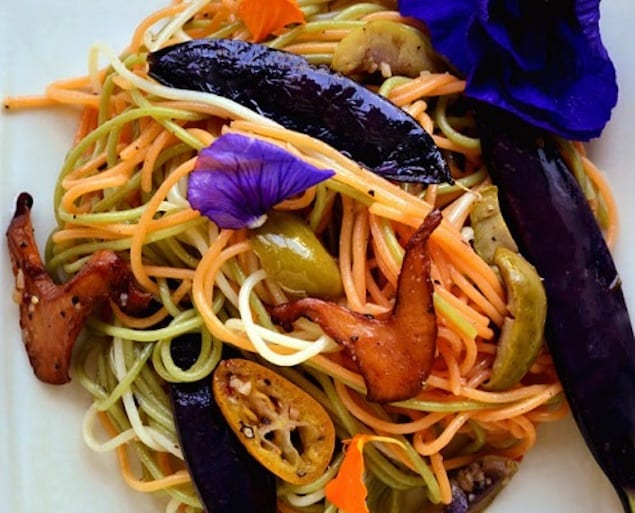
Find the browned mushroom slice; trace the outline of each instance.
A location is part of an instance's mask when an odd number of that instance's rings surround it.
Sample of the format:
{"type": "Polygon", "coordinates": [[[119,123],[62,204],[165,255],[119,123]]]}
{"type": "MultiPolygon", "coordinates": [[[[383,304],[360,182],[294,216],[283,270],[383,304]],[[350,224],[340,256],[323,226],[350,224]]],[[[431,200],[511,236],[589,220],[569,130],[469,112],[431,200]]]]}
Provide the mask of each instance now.
{"type": "Polygon", "coordinates": [[[102,250],[95,253],[75,276],[65,284],[59,285],[55,284],[44,267],[34,236],[30,213],[33,201],[29,194],[21,193],[17,200],[15,213],[7,232],[8,245],[15,279],[15,300],[19,303],[22,337],[31,364],[37,377],[42,381],[53,384],[62,384],[70,381],[69,368],[73,346],[92,309],[109,298],[125,311],[133,314],[148,307],[151,296],[138,288],[125,261],[112,251],[102,250]]]}
{"type": "Polygon", "coordinates": [[[327,334],[344,346],[358,365],[368,389],[367,396],[370,401],[389,402],[407,399],[418,393],[431,369],[435,352],[437,327],[432,297],[433,289],[430,277],[430,261],[427,245],[428,237],[441,221],[441,213],[433,210],[408,242],[398,281],[396,302],[390,316],[380,319],[358,313],[334,303],[312,298],[305,298],[275,307],[272,311],[272,319],[285,327],[301,316],[307,317],[320,325],[327,334]]]}

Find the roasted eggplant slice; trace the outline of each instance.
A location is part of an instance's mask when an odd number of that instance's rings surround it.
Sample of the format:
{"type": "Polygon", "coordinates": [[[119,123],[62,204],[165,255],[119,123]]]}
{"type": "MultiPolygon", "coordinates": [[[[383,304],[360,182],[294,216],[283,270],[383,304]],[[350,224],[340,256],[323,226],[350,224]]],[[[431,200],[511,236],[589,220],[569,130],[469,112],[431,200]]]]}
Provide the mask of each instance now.
{"type": "Polygon", "coordinates": [[[386,178],[407,182],[432,183],[452,181],[446,164],[434,142],[417,121],[389,101],[355,82],[324,67],[311,66],[303,57],[264,46],[237,40],[209,39],[189,41],[162,49],[148,55],[149,74],[159,82],[170,87],[207,92],[226,97],[275,121],[287,128],[313,136],[331,145],[386,178]]]}
{"type": "Polygon", "coordinates": [[[493,180],[499,189],[502,212],[522,254],[533,264],[544,281],[548,305],[546,328],[547,343],[577,424],[595,458],[615,487],[627,512],[631,512],[635,503],[635,340],[617,271],[602,234],[585,197],[549,135],[496,108],[479,103],[477,110],[484,154],[493,180]]]}
{"type": "MultiPolygon", "coordinates": [[[[251,513],[255,511],[270,513],[276,512],[276,489],[274,476],[251,456],[233,433],[213,398],[212,381],[210,377],[191,383],[170,383],[170,389],[177,431],[185,460],[202,503],[208,513],[251,513]]],[[[186,335],[172,342],[171,350],[174,363],[186,370],[196,361],[200,348],[200,342],[195,335],[186,335]]]]}
{"type": "Polygon", "coordinates": [[[509,482],[518,469],[519,464],[515,461],[508,458],[492,455],[488,455],[459,470],[451,479],[452,493],[452,502],[443,509],[443,513],[479,513],[485,510],[492,502],[498,494],[509,482]]]}

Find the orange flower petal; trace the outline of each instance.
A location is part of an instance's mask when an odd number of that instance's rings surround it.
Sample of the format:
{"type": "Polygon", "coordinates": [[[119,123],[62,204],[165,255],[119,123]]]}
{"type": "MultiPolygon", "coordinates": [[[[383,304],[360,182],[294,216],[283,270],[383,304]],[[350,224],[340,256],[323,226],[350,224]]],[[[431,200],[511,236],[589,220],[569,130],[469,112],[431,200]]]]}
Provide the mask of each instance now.
{"type": "Polygon", "coordinates": [[[286,26],[292,23],[304,23],[304,15],[297,4],[296,0],[242,0],[238,7],[238,14],[241,19],[251,34],[254,42],[259,42],[263,40],[271,34],[277,34],[283,30],[286,26]]]}
{"type": "Polygon", "coordinates": [[[371,437],[367,435],[358,435],[353,437],[346,451],[344,459],[336,477],[327,484],[325,489],[326,497],[329,501],[345,513],[370,513],[365,500],[368,492],[364,480],[364,469],[363,446],[371,437]]]}

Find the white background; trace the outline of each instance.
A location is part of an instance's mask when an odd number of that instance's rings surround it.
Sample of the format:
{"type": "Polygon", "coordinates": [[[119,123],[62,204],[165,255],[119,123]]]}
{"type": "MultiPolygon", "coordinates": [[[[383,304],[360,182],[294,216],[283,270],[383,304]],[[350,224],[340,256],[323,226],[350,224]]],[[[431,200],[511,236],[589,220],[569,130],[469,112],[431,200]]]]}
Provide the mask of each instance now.
{"type": "MultiPolygon", "coordinates": [[[[112,454],[96,455],[83,445],[79,425],[88,399],[77,383],[58,387],[43,385],[34,378],[20,340],[17,307],[10,302],[13,282],[5,243],[0,244],[0,348],[0,513],[63,512],[67,513],[156,512],[163,510],[163,502],[131,490],[122,482],[112,454]]],[[[98,41],[123,50],[136,24],[154,9],[164,5],[160,0],[111,0],[107,2],[78,0],[1,0],[0,5],[0,97],[10,94],[38,94],[51,80],[85,74],[88,46],[98,41]]],[[[521,465],[521,470],[487,513],[618,513],[622,511],[615,495],[589,455],[571,420],[539,429],[540,442],[521,465]]],[[[604,39],[618,70],[621,93],[619,105],[601,140],[589,145],[594,159],[606,172],[614,187],[623,225],[615,253],[631,312],[635,312],[635,233],[631,227],[635,214],[635,171],[632,159],[635,131],[635,64],[632,54],[635,43],[635,3],[631,0],[604,0],[602,22],[604,39]]],[[[4,232],[12,214],[14,200],[19,191],[29,191],[35,198],[33,219],[41,248],[53,224],[52,188],[74,130],[76,114],[71,110],[0,113],[0,224],[4,232]]]]}

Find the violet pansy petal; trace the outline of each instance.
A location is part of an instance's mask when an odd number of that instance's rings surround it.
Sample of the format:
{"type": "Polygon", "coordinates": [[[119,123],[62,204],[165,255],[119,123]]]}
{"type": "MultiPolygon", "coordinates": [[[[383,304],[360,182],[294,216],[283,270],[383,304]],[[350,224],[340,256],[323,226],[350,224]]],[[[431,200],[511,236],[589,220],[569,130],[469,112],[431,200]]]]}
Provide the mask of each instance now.
{"type": "Polygon", "coordinates": [[[570,139],[585,140],[599,136],[617,100],[617,86],[614,67],[605,52],[599,52],[592,48],[590,43],[574,19],[563,14],[544,23],[544,27],[530,27],[532,31],[548,33],[551,42],[544,51],[544,65],[535,70],[529,70],[519,66],[516,53],[500,47],[500,40],[491,38],[491,31],[484,28],[480,20],[470,29],[469,41],[480,50],[480,64],[469,77],[466,92],[469,96],[498,106],[515,114],[533,124],[570,139]]]}
{"type": "Polygon", "coordinates": [[[474,59],[481,61],[483,53],[480,41],[475,45],[471,44],[475,39],[469,35],[474,33],[476,25],[482,30],[481,41],[489,41],[499,46],[498,51],[514,58],[514,66],[527,71],[533,71],[544,69],[547,52],[552,52],[548,38],[549,34],[544,28],[545,20],[545,10],[540,8],[541,3],[535,3],[528,7],[521,1],[515,0],[507,0],[491,1],[481,0],[475,14],[474,20],[468,32],[468,46],[475,55],[474,59]]]}
{"type": "Polygon", "coordinates": [[[602,42],[601,35],[599,29],[600,12],[598,0],[576,0],[574,9],[576,17],[581,28],[583,35],[589,46],[590,51],[600,57],[608,60],[608,53],[602,42]]]}
{"type": "Polygon", "coordinates": [[[208,147],[200,151],[194,171],[190,175],[188,185],[188,199],[192,207],[215,222],[220,228],[237,229],[254,225],[275,205],[333,176],[333,171],[320,169],[307,163],[276,145],[258,139],[236,134],[226,134],[221,136],[208,147]]]}
{"type": "Polygon", "coordinates": [[[452,0],[448,1],[428,0],[399,0],[399,10],[402,15],[416,18],[425,22],[430,31],[431,41],[436,50],[443,55],[462,73],[467,74],[472,66],[466,41],[466,35],[479,0],[452,0]]]}
{"type": "Polygon", "coordinates": [[[617,101],[617,85],[614,67],[601,40],[599,28],[599,0],[566,0],[537,2],[532,0],[482,0],[450,2],[438,2],[422,0],[400,1],[402,13],[417,17],[429,27],[433,45],[466,74],[466,95],[493,104],[517,115],[530,123],[570,139],[585,140],[598,136],[606,124],[617,101]],[[473,7],[469,15],[459,12],[470,3],[473,7]],[[455,45],[455,50],[446,47],[449,43],[455,45]]]}

